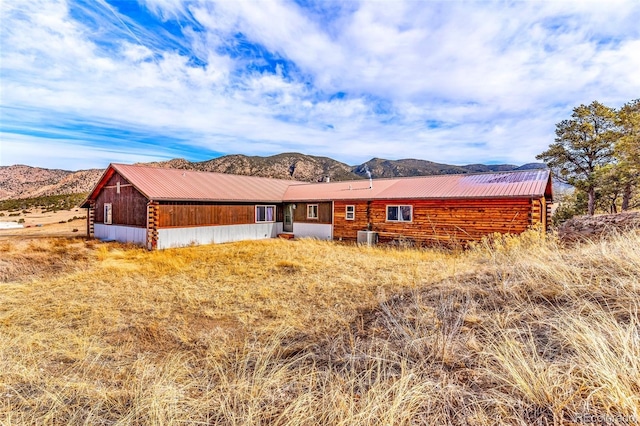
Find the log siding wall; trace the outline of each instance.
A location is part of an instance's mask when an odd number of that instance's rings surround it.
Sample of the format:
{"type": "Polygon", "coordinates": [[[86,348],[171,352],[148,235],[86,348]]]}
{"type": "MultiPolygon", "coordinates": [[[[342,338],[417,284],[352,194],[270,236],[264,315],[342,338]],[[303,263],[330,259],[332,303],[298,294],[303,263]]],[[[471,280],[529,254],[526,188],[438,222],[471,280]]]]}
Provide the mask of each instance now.
{"type": "Polygon", "coordinates": [[[104,206],[107,202],[112,204],[112,224],[117,225],[124,225],[142,227],[146,227],[147,223],[147,199],[125,179],[117,173],[115,173],[107,182],[96,198],[94,214],[94,223],[104,223],[104,206]],[[120,194],[117,193],[117,189],[118,181],[120,184],[120,194]]]}
{"type": "Polygon", "coordinates": [[[157,248],[159,235],[158,237],[159,211],[159,204],[156,202],[149,202],[147,206],[147,247],[149,250],[153,250],[157,248]]]}
{"type": "Polygon", "coordinates": [[[369,205],[372,203],[368,201],[334,201],[334,239],[343,240],[350,240],[355,241],[357,237],[357,231],[366,230],[368,229],[369,219],[369,205]],[[355,206],[355,213],[354,220],[346,220],[346,206],[351,205],[355,206]]]}
{"type": "Polygon", "coordinates": [[[500,199],[399,200],[349,201],[336,201],[334,205],[334,239],[353,240],[357,239],[357,231],[368,229],[379,232],[379,237],[382,242],[397,239],[407,239],[420,243],[469,241],[478,240],[484,236],[495,232],[502,233],[521,233],[537,222],[546,225],[546,205],[544,199],[514,198],[500,199]],[[412,222],[392,222],[386,220],[386,209],[387,205],[411,205],[413,209],[412,222]],[[355,205],[356,212],[354,221],[345,219],[345,205],[355,205]]]}
{"type": "Polygon", "coordinates": [[[89,238],[93,238],[95,234],[94,235],[95,223],[95,201],[89,201],[89,206],[87,209],[87,235],[89,238]]]}

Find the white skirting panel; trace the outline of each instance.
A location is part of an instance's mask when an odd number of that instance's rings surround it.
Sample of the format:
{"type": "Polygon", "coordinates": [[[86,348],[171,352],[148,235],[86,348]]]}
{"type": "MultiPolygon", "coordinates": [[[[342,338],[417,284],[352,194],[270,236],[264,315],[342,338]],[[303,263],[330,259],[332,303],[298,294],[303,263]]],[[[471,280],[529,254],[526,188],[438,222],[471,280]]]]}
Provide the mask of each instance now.
{"type": "Polygon", "coordinates": [[[158,239],[157,248],[162,249],[186,246],[193,244],[204,244],[221,243],[246,240],[253,240],[269,238],[275,238],[282,230],[283,225],[280,221],[275,223],[263,223],[236,225],[227,225],[198,227],[178,228],[158,229],[158,239]]]}
{"type": "Polygon", "coordinates": [[[332,240],[332,225],[330,224],[299,223],[294,222],[293,227],[293,233],[296,238],[306,238],[304,237],[326,240],[332,240]]]}
{"type": "Polygon", "coordinates": [[[94,234],[96,238],[103,240],[111,240],[126,243],[130,243],[142,245],[144,246],[146,242],[146,228],[117,225],[107,225],[96,223],[94,226],[94,234]]]}

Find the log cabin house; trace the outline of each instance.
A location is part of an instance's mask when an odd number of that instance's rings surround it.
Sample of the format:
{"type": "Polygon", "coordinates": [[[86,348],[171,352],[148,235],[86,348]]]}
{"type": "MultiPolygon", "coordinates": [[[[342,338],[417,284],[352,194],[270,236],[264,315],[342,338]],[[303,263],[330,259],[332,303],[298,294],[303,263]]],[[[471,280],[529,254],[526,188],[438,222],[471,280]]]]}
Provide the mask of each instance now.
{"type": "Polygon", "coordinates": [[[544,233],[549,223],[552,199],[551,177],[549,170],[534,170],[472,174],[442,175],[402,178],[313,183],[246,176],[118,164],[111,164],[82,205],[87,209],[87,232],[90,237],[138,244],[153,249],[276,237],[280,235],[346,241],[356,241],[363,237],[370,241],[408,241],[418,245],[461,243],[477,240],[493,232],[518,234],[539,223],[544,233]]]}

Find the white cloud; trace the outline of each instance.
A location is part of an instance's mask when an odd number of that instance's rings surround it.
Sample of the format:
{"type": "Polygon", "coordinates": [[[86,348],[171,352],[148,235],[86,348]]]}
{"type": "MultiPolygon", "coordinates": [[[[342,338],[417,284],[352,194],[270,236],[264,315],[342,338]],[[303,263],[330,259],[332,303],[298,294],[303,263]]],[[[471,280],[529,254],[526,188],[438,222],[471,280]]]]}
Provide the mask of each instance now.
{"type": "Polygon", "coordinates": [[[157,161],[159,158],[166,159],[172,158],[141,150],[123,149],[113,149],[102,146],[88,146],[73,139],[55,139],[32,137],[4,133],[0,133],[2,144],[0,148],[0,165],[26,164],[31,166],[71,170],[75,170],[95,168],[105,168],[110,163],[127,163],[157,161]]]}
{"type": "MultiPolygon", "coordinates": [[[[528,163],[552,141],[555,123],[569,116],[573,107],[596,99],[615,107],[638,96],[640,89],[640,9],[639,3],[621,1],[612,6],[603,2],[404,2],[320,3],[311,11],[288,1],[235,2],[148,0],[141,4],[164,23],[177,23],[183,34],[144,26],[105,3],[79,4],[44,0],[2,3],[2,107],[19,108],[25,118],[6,113],[0,119],[3,128],[19,127],[20,120],[31,120],[26,133],[56,125],[56,115],[73,116],[77,122],[103,122],[122,129],[147,129],[149,133],[183,140],[188,136],[193,146],[225,153],[270,154],[288,150],[324,155],[355,163],[374,157],[404,158],[409,157],[456,163],[499,161],[528,163]],[[270,69],[246,66],[252,59],[243,54],[241,43],[250,43],[287,62],[270,69]],[[322,7],[331,8],[332,15],[323,15],[322,7]],[[346,95],[329,98],[338,91],[346,95]]],[[[29,155],[16,144],[43,145],[41,136],[13,136],[4,131],[2,165],[29,155]]],[[[74,152],[101,159],[105,142],[97,137],[84,143],[74,142],[71,150],[62,149],[70,140],[54,142],[57,149],[72,161],[82,161],[74,152]]],[[[157,147],[157,156],[170,154],[170,147],[157,147]]],[[[155,155],[133,151],[132,158],[155,155]]],[[[119,151],[106,155],[125,155],[119,151]]]]}

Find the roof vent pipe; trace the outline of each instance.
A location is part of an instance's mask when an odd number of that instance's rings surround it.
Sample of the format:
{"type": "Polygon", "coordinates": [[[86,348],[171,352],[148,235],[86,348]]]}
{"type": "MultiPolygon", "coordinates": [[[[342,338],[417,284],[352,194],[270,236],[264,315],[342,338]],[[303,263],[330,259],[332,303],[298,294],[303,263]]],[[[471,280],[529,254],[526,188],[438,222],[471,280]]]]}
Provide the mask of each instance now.
{"type": "Polygon", "coordinates": [[[366,164],[365,165],[365,171],[367,175],[369,178],[369,182],[370,184],[369,189],[372,189],[373,185],[372,180],[372,175],[366,164]]]}

